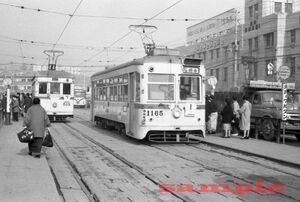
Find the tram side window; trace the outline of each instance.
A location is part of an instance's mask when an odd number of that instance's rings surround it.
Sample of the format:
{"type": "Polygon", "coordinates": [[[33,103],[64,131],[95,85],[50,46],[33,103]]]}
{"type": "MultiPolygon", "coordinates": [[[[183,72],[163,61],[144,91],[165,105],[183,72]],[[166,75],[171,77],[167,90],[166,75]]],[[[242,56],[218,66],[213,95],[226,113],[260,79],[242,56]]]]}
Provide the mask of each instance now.
{"type": "Polygon", "coordinates": [[[63,94],[66,95],[70,95],[71,93],[71,84],[65,83],[63,85],[63,94]]]}
{"type": "Polygon", "coordinates": [[[128,100],[128,85],[122,85],[121,89],[122,93],[121,92],[123,99],[123,101],[127,102],[128,100]]]}
{"type": "Polygon", "coordinates": [[[183,100],[199,100],[200,98],[199,81],[199,77],[181,77],[180,80],[180,99],[183,100]]]}
{"type": "Polygon", "coordinates": [[[39,84],[39,94],[47,94],[47,83],[42,82],[40,83],[39,84]]]}
{"type": "Polygon", "coordinates": [[[140,74],[138,73],[136,73],[136,102],[140,102],[140,74]]]}
{"type": "Polygon", "coordinates": [[[60,83],[50,83],[50,94],[60,94],[60,83]]]}

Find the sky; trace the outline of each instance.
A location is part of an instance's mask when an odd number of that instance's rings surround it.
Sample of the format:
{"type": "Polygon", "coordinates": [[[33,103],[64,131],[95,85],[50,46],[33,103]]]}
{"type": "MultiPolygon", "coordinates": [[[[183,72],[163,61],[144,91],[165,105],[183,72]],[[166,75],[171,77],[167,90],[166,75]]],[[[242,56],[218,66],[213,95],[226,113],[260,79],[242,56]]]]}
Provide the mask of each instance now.
{"type": "Polygon", "coordinates": [[[155,26],[157,30],[151,34],[156,45],[175,48],[186,44],[186,28],[233,8],[243,10],[244,0],[126,0],[22,0],[0,0],[0,67],[5,68],[32,65],[47,65],[47,57],[43,52],[47,50],[55,50],[64,51],[63,55],[58,58],[57,65],[64,66],[80,67],[81,72],[88,72],[101,71],[105,66],[116,65],[141,57],[145,55],[140,35],[130,30],[128,25],[138,25],[143,24],[155,26]],[[144,19],[151,19],[146,24],[144,19]]]}

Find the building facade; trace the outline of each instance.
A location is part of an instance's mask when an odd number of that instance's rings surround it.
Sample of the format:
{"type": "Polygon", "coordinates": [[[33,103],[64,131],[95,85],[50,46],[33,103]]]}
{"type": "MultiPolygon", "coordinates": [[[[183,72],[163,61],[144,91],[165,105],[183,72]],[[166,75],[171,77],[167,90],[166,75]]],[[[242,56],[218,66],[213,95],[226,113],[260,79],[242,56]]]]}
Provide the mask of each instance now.
{"type": "Polygon", "coordinates": [[[10,84],[11,90],[11,92],[14,94],[19,92],[20,93],[31,93],[32,89],[32,79],[34,75],[30,72],[12,73],[6,72],[2,72],[0,75],[0,92],[4,92],[7,88],[7,85],[4,83],[8,80],[10,80],[11,86],[10,84]]]}
{"type": "Polygon", "coordinates": [[[178,48],[182,54],[191,57],[202,58],[206,67],[206,75],[216,76],[218,81],[216,91],[224,92],[233,91],[239,91],[239,88],[253,80],[278,81],[277,73],[281,66],[289,66],[292,75],[287,79],[287,82],[296,83],[296,90],[300,90],[300,0],[245,0],[245,4],[244,17],[239,16],[236,10],[232,9],[205,21],[187,28],[187,46],[178,48]],[[240,24],[239,18],[244,18],[244,22],[240,24]],[[268,67],[272,67],[272,71],[269,70],[268,67]],[[227,26],[222,26],[223,22],[227,26]]]}

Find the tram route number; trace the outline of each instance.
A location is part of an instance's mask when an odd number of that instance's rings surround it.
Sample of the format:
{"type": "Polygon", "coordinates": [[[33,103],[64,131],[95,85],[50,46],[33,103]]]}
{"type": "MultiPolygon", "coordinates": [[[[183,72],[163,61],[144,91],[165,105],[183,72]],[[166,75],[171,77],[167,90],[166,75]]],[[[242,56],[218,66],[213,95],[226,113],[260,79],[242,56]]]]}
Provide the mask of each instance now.
{"type": "Polygon", "coordinates": [[[149,116],[163,116],[163,110],[147,110],[147,111],[146,115],[149,116]]]}

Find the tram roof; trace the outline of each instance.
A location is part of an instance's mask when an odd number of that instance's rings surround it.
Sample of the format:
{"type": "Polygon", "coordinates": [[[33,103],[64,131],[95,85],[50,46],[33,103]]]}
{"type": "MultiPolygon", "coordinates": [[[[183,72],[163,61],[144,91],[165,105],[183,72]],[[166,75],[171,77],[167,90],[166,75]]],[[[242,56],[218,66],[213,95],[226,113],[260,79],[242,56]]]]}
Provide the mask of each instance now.
{"type": "Polygon", "coordinates": [[[72,74],[65,71],[58,71],[54,70],[51,70],[47,71],[39,71],[35,73],[34,77],[49,77],[53,78],[51,77],[64,78],[73,78],[74,76],[72,74]]]}
{"type": "Polygon", "coordinates": [[[170,59],[172,62],[173,63],[182,63],[181,61],[181,57],[177,56],[169,55],[158,55],[154,56],[147,56],[125,63],[122,64],[96,73],[91,76],[92,77],[96,76],[113,71],[124,68],[129,66],[138,65],[142,65],[145,63],[155,63],[153,62],[162,63],[170,63],[170,59]]]}

